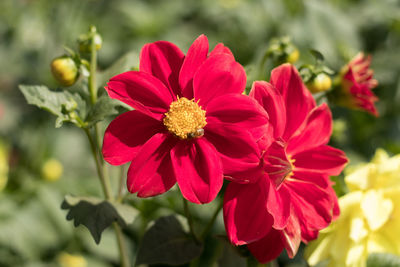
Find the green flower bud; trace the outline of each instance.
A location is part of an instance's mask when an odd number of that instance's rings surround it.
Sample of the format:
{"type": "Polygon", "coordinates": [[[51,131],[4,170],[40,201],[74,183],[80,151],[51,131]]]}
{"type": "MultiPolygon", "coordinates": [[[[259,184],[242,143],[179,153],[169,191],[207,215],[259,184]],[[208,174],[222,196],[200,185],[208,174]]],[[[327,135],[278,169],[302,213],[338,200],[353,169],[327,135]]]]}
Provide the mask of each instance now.
{"type": "Polygon", "coordinates": [[[271,58],[274,62],[275,65],[279,65],[285,63],[289,63],[294,64],[299,59],[300,53],[296,46],[292,43],[289,37],[282,37],[280,38],[276,38],[271,40],[267,53],[267,56],[271,58]]]}
{"type": "Polygon", "coordinates": [[[57,260],[61,267],[87,267],[88,265],[87,261],[86,260],[83,256],[79,255],[75,255],[64,252],[63,252],[58,255],[57,260]]]}
{"type": "Polygon", "coordinates": [[[42,167],[42,176],[45,180],[50,181],[54,181],[58,180],[61,176],[63,172],[63,166],[58,160],[54,159],[50,159],[46,161],[42,167]]]}
{"type": "Polygon", "coordinates": [[[322,73],[317,74],[312,80],[307,83],[307,87],[312,93],[316,93],[328,91],[332,86],[332,81],[330,77],[326,74],[322,72],[322,73]]]}
{"type": "MultiPolygon", "coordinates": [[[[92,39],[86,34],[84,34],[80,36],[78,40],[79,47],[79,51],[82,53],[90,53],[91,49],[91,43],[92,39]]],[[[97,33],[95,33],[93,37],[93,40],[95,44],[95,47],[96,51],[100,50],[102,46],[102,37],[97,33]]]]}
{"type": "Polygon", "coordinates": [[[78,66],[72,58],[67,56],[60,56],[62,57],[55,58],[51,63],[51,70],[54,77],[61,85],[66,86],[70,86],[74,84],[78,78],[79,76],[78,66]]]}
{"type": "Polygon", "coordinates": [[[287,60],[285,60],[289,63],[293,64],[297,62],[300,56],[300,53],[298,49],[296,48],[294,48],[292,52],[287,55],[287,60]]]}
{"type": "Polygon", "coordinates": [[[2,191],[6,186],[8,180],[9,164],[9,150],[7,144],[5,144],[0,138],[0,191],[2,191]]]}

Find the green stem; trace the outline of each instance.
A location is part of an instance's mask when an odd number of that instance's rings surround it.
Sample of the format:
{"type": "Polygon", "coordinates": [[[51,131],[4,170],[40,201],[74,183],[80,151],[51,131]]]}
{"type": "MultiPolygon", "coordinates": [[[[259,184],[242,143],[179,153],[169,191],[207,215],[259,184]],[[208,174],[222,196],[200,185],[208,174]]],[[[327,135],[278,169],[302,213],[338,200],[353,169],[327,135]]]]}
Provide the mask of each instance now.
{"type": "Polygon", "coordinates": [[[125,165],[121,165],[120,168],[120,179],[119,186],[118,190],[117,201],[122,201],[123,197],[123,190],[125,183],[125,165]]]}
{"type": "Polygon", "coordinates": [[[218,206],[207,225],[204,229],[200,236],[201,240],[204,240],[211,230],[217,217],[223,206],[223,201],[220,201],[219,205],[218,206]]]}
{"type": "Polygon", "coordinates": [[[125,244],[124,236],[120,227],[118,223],[117,222],[113,222],[113,226],[116,234],[118,246],[119,247],[120,255],[121,266],[124,267],[130,267],[130,264],[128,255],[127,250],[125,244]]]}
{"type": "Polygon", "coordinates": [[[88,138],[90,144],[93,157],[95,161],[96,167],[97,172],[101,183],[104,194],[107,200],[111,200],[113,199],[110,188],[111,188],[109,180],[104,175],[104,174],[101,162],[97,148],[96,144],[91,135],[89,130],[85,128],[84,130],[88,138]]]}
{"type": "Polygon", "coordinates": [[[196,242],[199,242],[199,240],[196,235],[194,229],[193,224],[193,220],[189,209],[188,202],[185,198],[183,198],[184,212],[187,219],[190,231],[190,232],[192,236],[196,242]]]}
{"type": "Polygon", "coordinates": [[[96,28],[92,25],[90,29],[91,35],[91,48],[90,67],[89,86],[91,101],[93,105],[96,103],[97,99],[97,83],[96,79],[97,59],[97,54],[96,45],[94,39],[94,37],[96,33],[96,28]]]}

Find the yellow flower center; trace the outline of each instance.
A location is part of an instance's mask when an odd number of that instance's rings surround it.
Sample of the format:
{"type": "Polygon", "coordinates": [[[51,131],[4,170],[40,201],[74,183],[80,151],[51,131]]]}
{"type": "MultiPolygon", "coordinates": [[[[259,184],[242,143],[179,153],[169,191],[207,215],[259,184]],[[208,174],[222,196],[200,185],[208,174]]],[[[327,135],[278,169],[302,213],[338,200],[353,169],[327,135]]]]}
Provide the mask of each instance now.
{"type": "Polygon", "coordinates": [[[197,137],[201,137],[204,133],[203,128],[207,125],[205,113],[206,115],[206,111],[201,108],[198,103],[193,100],[189,100],[185,97],[179,98],[171,104],[169,110],[165,115],[162,123],[166,126],[167,130],[179,138],[184,139],[197,137]]]}

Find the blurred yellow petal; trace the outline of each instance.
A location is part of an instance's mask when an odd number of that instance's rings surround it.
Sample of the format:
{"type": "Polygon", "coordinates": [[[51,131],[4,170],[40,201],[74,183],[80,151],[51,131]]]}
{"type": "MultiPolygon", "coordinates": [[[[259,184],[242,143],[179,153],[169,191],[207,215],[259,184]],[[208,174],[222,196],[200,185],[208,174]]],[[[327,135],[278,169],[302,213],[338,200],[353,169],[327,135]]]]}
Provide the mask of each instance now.
{"type": "Polygon", "coordinates": [[[380,148],[379,147],[376,151],[374,156],[371,161],[372,163],[379,164],[383,163],[389,159],[389,155],[388,154],[384,149],[380,148]]]}
{"type": "Polygon", "coordinates": [[[385,199],[382,195],[382,193],[380,193],[375,190],[370,190],[365,194],[361,204],[361,208],[371,230],[374,231],[378,229],[387,222],[392,212],[393,208],[393,202],[389,199],[385,199]]]}
{"type": "Polygon", "coordinates": [[[363,239],[368,235],[368,229],[367,229],[363,218],[357,217],[359,218],[353,218],[350,223],[350,232],[349,236],[351,240],[355,242],[359,242],[363,239]]]}
{"type": "Polygon", "coordinates": [[[357,245],[351,246],[348,252],[346,259],[346,266],[357,267],[365,267],[366,265],[367,254],[365,244],[363,243],[357,245]]]}
{"type": "Polygon", "coordinates": [[[375,172],[375,168],[374,164],[367,164],[354,170],[353,172],[345,177],[345,181],[349,189],[349,191],[366,190],[371,187],[372,182],[374,182],[369,178],[374,176],[375,172]]]}
{"type": "Polygon", "coordinates": [[[325,259],[329,258],[329,252],[330,252],[329,248],[331,244],[332,240],[332,235],[324,236],[321,235],[317,242],[310,242],[305,251],[304,256],[307,260],[310,265],[315,265],[325,259]]]}
{"type": "Polygon", "coordinates": [[[339,198],[339,200],[338,200],[341,212],[339,219],[339,220],[343,221],[345,217],[352,216],[357,212],[357,213],[361,212],[360,203],[363,197],[363,193],[359,191],[355,191],[357,192],[352,192],[345,195],[339,198]]]}
{"type": "Polygon", "coordinates": [[[381,233],[371,233],[368,239],[367,248],[368,253],[389,253],[396,254],[396,246],[391,239],[381,233]]]}

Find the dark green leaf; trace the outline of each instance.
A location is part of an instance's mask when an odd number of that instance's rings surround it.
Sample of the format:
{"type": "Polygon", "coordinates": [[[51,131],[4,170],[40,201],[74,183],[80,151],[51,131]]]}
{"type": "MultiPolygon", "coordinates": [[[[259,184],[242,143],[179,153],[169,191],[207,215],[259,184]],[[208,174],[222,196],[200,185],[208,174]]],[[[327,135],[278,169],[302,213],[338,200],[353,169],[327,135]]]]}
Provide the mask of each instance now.
{"type": "Polygon", "coordinates": [[[392,254],[384,253],[373,253],[369,255],[367,262],[367,267],[399,267],[400,265],[400,257],[392,254]]]}
{"type": "Polygon", "coordinates": [[[81,224],[82,224],[88,228],[96,243],[100,242],[102,232],[115,221],[119,223],[123,228],[128,224],[132,223],[138,212],[132,207],[122,204],[116,203],[112,203],[108,201],[92,197],[76,197],[67,195],[62,204],[61,208],[69,210],[67,216],[67,220],[74,220],[75,228],[81,224]]]}
{"type": "Polygon", "coordinates": [[[196,258],[200,255],[203,249],[203,246],[194,240],[183,230],[182,226],[178,220],[173,214],[169,216],[163,217],[155,221],[154,225],[151,226],[145,234],[138,252],[137,257],[136,264],[160,264],[179,265],[187,263],[196,258]]]}
{"type": "Polygon", "coordinates": [[[90,111],[86,120],[89,126],[92,125],[97,122],[101,121],[108,116],[110,116],[118,113],[117,106],[122,106],[128,109],[132,108],[123,103],[117,100],[111,98],[105,95],[101,97],[100,97],[96,103],[90,111]]]}
{"type": "Polygon", "coordinates": [[[78,123],[75,119],[70,117],[70,111],[77,111],[80,117],[84,117],[86,112],[86,103],[77,93],[73,94],[67,91],[61,91],[57,92],[49,90],[46,86],[32,85],[20,85],[19,87],[24,96],[28,103],[34,105],[47,111],[57,116],[56,127],[60,127],[64,121],[69,121],[74,123],[78,123]]]}
{"type": "Polygon", "coordinates": [[[314,49],[310,49],[310,52],[316,60],[318,64],[318,62],[320,62],[324,61],[324,56],[318,51],[314,49]]]}

